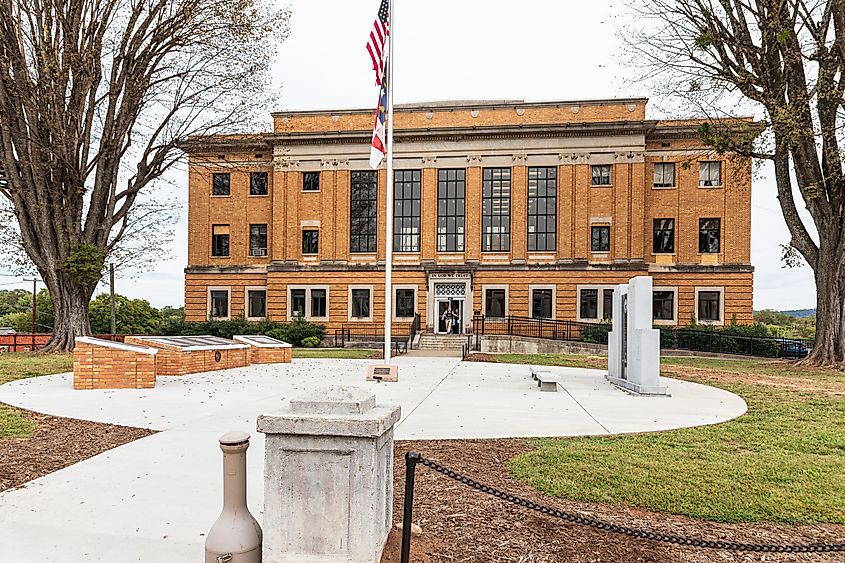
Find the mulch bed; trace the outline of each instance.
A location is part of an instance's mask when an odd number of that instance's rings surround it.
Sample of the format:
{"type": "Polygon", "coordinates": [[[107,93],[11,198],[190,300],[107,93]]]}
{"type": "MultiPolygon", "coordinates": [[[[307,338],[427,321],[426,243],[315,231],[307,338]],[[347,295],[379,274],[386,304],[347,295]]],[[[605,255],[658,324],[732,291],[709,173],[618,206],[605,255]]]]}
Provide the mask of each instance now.
{"type": "Polygon", "coordinates": [[[37,427],[30,438],[14,438],[0,439],[0,491],[18,487],[29,481],[53,472],[111,449],[154,433],[150,430],[51,416],[21,409],[17,409],[28,418],[36,423],[37,427]]]}
{"type": "MultiPolygon", "coordinates": [[[[578,526],[505,503],[491,496],[477,492],[424,466],[417,466],[413,522],[420,525],[423,534],[412,539],[411,560],[424,563],[447,562],[607,562],[622,563],[645,562],[824,562],[845,561],[844,554],[754,554],[678,547],[651,541],[637,540],[578,526]]],[[[522,439],[474,441],[462,440],[396,442],[394,522],[401,522],[404,491],[404,453],[413,449],[431,459],[482,482],[540,503],[618,524],[684,536],[752,543],[841,543],[845,537],[845,525],[725,524],[657,513],[629,507],[575,502],[548,496],[509,476],[504,461],[530,449],[522,439]]],[[[399,563],[401,534],[393,529],[381,563],[399,563]]]]}

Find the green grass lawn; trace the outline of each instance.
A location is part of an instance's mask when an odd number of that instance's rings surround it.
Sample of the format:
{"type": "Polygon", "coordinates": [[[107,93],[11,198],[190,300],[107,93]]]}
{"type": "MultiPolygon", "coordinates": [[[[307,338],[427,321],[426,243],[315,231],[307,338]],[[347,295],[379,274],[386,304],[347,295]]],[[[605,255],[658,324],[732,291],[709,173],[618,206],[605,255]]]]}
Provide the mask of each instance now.
{"type": "MultiPolygon", "coordinates": [[[[72,354],[2,353],[0,357],[0,384],[26,378],[49,374],[67,372],[72,370],[72,354]]],[[[16,410],[0,404],[0,439],[7,438],[26,438],[30,436],[35,428],[35,423],[24,417],[16,410]]]]}
{"type": "Polygon", "coordinates": [[[293,348],[292,353],[292,358],[342,359],[370,359],[380,352],[376,350],[338,348],[340,349],[312,348],[293,348]]]}
{"type": "MultiPolygon", "coordinates": [[[[624,504],[722,522],[748,522],[845,523],[845,379],[839,371],[804,368],[778,361],[683,358],[662,358],[668,375],[720,387],[742,396],[750,406],[747,414],[719,425],[646,434],[611,437],[531,440],[535,450],[509,460],[509,468],[516,477],[551,495],[584,501],[624,504]],[[802,390],[807,383],[826,385],[825,390],[802,390]]],[[[501,362],[596,367],[597,359],[584,356],[498,356],[501,362]]]]}

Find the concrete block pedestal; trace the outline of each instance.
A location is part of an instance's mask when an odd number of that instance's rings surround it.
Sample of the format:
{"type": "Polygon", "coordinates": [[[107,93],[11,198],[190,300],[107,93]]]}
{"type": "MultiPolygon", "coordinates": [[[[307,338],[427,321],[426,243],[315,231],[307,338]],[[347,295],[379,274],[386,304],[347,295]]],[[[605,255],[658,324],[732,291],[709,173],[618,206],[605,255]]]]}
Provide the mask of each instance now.
{"type": "Polygon", "coordinates": [[[330,386],[315,389],[290,401],[290,407],[279,415],[258,417],[257,430],[265,434],[265,463],[264,560],[276,562],[319,563],[362,563],[379,561],[392,523],[393,471],[393,427],[400,417],[400,407],[377,406],[374,394],[361,388],[344,386],[330,386]]]}

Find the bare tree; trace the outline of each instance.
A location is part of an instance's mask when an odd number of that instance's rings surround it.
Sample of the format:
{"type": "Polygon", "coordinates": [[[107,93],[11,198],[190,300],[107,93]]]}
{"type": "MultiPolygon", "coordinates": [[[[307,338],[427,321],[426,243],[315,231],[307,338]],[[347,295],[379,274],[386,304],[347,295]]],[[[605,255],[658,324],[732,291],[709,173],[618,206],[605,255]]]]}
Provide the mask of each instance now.
{"type": "Polygon", "coordinates": [[[817,329],[815,346],[806,362],[819,365],[840,364],[845,360],[845,179],[843,175],[842,135],[845,85],[845,0],[636,0],[638,20],[628,42],[636,54],[645,59],[653,77],[670,86],[672,94],[722,117],[736,112],[736,107],[763,109],[767,132],[755,141],[753,135],[742,135],[717,119],[701,128],[702,139],[720,152],[731,152],[773,163],[780,207],[791,236],[790,247],[796,250],[813,270],[817,288],[817,329]],[[797,208],[799,200],[806,208],[812,223],[805,223],[797,208]]]}
{"type": "Polygon", "coordinates": [[[76,335],[90,334],[87,306],[107,258],[117,252],[127,238],[137,234],[145,216],[138,207],[139,195],[184,156],[178,146],[187,136],[225,133],[249,127],[267,109],[270,66],[276,45],[286,37],[289,12],[275,8],[270,0],[0,0],[0,165],[5,171],[5,181],[0,184],[0,194],[11,202],[23,248],[49,289],[55,308],[55,332],[47,350],[71,349],[76,335]]]}

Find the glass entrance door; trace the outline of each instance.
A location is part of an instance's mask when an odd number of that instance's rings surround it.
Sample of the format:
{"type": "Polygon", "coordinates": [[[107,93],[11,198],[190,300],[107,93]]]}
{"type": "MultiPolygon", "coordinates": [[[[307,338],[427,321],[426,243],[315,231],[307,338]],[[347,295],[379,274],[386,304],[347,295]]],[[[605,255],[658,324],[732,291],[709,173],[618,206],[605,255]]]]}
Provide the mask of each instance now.
{"type": "Polygon", "coordinates": [[[437,325],[437,334],[459,334],[463,333],[464,327],[463,309],[464,299],[437,299],[437,309],[438,314],[437,325]]]}

